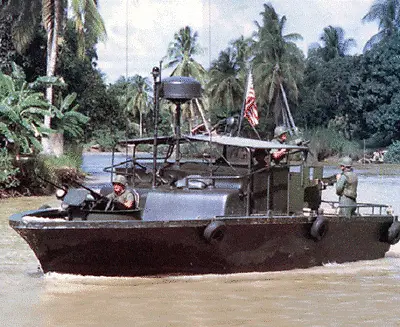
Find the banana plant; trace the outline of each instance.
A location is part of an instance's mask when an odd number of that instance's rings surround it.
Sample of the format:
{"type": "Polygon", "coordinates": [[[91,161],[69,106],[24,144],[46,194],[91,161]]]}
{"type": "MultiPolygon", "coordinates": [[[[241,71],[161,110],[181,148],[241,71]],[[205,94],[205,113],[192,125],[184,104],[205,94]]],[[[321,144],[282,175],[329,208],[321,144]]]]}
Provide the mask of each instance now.
{"type": "Polygon", "coordinates": [[[84,128],[85,124],[89,121],[89,117],[77,111],[80,105],[75,105],[73,104],[76,99],[77,95],[76,93],[72,93],[63,98],[60,97],[60,101],[58,107],[54,106],[54,116],[52,122],[52,128],[56,130],[58,134],[61,133],[68,137],[75,139],[78,139],[83,136],[84,132],[84,128]]]}
{"type": "Polygon", "coordinates": [[[33,153],[42,149],[40,139],[54,131],[44,126],[43,121],[44,117],[50,113],[50,108],[42,93],[34,91],[28,87],[28,84],[20,79],[15,79],[0,72],[0,134],[4,135],[8,140],[12,140],[14,144],[13,151],[15,155],[33,153]]]}

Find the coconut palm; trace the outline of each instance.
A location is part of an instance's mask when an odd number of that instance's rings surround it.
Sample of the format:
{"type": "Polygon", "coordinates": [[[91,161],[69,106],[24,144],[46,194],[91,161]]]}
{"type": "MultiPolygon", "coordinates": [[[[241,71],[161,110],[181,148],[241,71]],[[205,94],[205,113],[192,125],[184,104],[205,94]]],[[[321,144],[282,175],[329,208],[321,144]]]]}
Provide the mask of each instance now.
{"type": "Polygon", "coordinates": [[[337,57],[343,57],[348,54],[350,48],[356,46],[356,41],[352,38],[346,39],[344,35],[345,35],[343,28],[339,27],[328,26],[324,28],[323,33],[320,37],[320,41],[322,41],[323,45],[320,49],[322,57],[326,62],[337,57]]]}
{"type": "Polygon", "coordinates": [[[304,56],[294,42],[303,39],[298,33],[284,34],[286,22],[286,17],[279,18],[271,4],[264,4],[264,11],[260,13],[262,17],[262,24],[256,22],[257,30],[254,36],[255,37],[253,67],[253,71],[255,83],[255,88],[258,99],[259,105],[267,108],[267,112],[265,116],[269,117],[274,116],[276,125],[281,109],[279,103],[283,101],[284,93],[284,88],[293,102],[297,101],[298,93],[297,83],[301,78],[304,67],[304,56]]]}
{"type": "Polygon", "coordinates": [[[77,33],[78,43],[77,52],[80,57],[84,57],[86,49],[96,44],[99,40],[103,42],[106,38],[106,31],[103,19],[100,15],[97,6],[99,1],[95,0],[71,0],[71,18],[75,25],[75,29],[77,33]]]}
{"type": "Polygon", "coordinates": [[[26,1],[22,0],[6,0],[1,2],[0,15],[1,22],[7,21],[5,20],[12,18],[11,35],[15,49],[20,53],[25,52],[35,36],[41,20],[41,16],[42,0],[36,0],[26,1]]]}
{"type": "Polygon", "coordinates": [[[240,112],[241,104],[243,99],[244,87],[243,88],[244,83],[240,76],[241,71],[240,66],[241,62],[238,60],[237,53],[232,48],[228,48],[220,53],[218,59],[213,63],[209,72],[210,80],[207,86],[207,88],[211,103],[213,108],[219,108],[223,110],[223,112],[219,112],[220,115],[225,116],[229,116],[236,112],[240,112]]]}
{"type": "MultiPolygon", "coordinates": [[[[179,32],[174,34],[174,41],[170,43],[167,53],[166,59],[169,60],[165,67],[170,68],[175,67],[171,75],[174,76],[189,76],[194,78],[203,84],[206,82],[206,77],[207,73],[203,66],[194,60],[195,55],[201,54],[202,50],[198,43],[198,33],[192,31],[191,27],[187,26],[180,29],[179,32]]],[[[193,101],[188,105],[184,105],[181,107],[182,111],[182,115],[189,123],[189,129],[191,129],[192,120],[196,119],[195,114],[196,110],[193,106],[193,101]]],[[[205,113],[202,106],[196,106],[197,110],[201,111],[201,116],[205,118],[205,113]]]]}
{"type": "Polygon", "coordinates": [[[254,45],[254,41],[250,38],[245,38],[242,36],[237,39],[231,42],[230,47],[235,55],[235,59],[236,65],[240,68],[238,73],[240,77],[244,82],[248,73],[249,66],[249,62],[252,60],[253,56],[252,49],[254,45]]]}
{"type": "Polygon", "coordinates": [[[139,114],[139,132],[141,138],[143,135],[143,117],[148,111],[151,105],[150,97],[151,87],[148,78],[139,75],[135,75],[132,82],[128,87],[127,91],[127,95],[126,112],[134,115],[139,114]]]}
{"type": "Polygon", "coordinates": [[[400,0],[376,0],[371,7],[369,11],[362,19],[363,22],[367,22],[378,21],[379,27],[379,31],[376,35],[372,36],[370,40],[365,44],[364,51],[370,50],[372,46],[380,42],[386,38],[391,36],[396,33],[399,29],[400,25],[400,0]]]}
{"type": "Polygon", "coordinates": [[[206,70],[202,66],[192,58],[196,55],[201,54],[202,50],[198,43],[198,32],[192,32],[191,27],[187,26],[180,29],[179,32],[174,34],[174,41],[170,43],[168,50],[166,59],[169,60],[165,67],[170,68],[175,67],[171,75],[174,76],[190,76],[201,82],[205,81],[206,70]]]}

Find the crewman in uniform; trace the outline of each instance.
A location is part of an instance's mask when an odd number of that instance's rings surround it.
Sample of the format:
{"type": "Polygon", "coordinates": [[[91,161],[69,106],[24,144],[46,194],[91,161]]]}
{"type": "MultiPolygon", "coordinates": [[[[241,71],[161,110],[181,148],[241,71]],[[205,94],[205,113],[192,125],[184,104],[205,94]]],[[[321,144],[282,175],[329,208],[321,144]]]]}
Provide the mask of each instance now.
{"type": "Polygon", "coordinates": [[[107,206],[106,210],[110,207],[112,203],[116,203],[120,204],[117,209],[134,209],[138,208],[139,202],[139,194],[135,190],[127,188],[127,181],[125,176],[121,175],[116,175],[112,182],[113,186],[113,192],[107,195],[107,198],[110,200],[107,206]]]}
{"type": "MultiPolygon", "coordinates": [[[[288,131],[284,126],[277,126],[274,131],[274,137],[271,142],[278,144],[286,144],[287,141],[288,131]]],[[[277,165],[285,156],[287,152],[287,149],[281,149],[277,148],[275,149],[271,149],[270,154],[271,152],[272,159],[277,165]]]]}
{"type": "Polygon", "coordinates": [[[336,193],[339,197],[339,206],[346,206],[339,209],[339,215],[343,215],[349,218],[355,214],[357,205],[356,201],[357,195],[358,178],[352,168],[353,163],[351,157],[343,157],[339,162],[340,167],[342,171],[341,173],[337,174],[336,193]]]}

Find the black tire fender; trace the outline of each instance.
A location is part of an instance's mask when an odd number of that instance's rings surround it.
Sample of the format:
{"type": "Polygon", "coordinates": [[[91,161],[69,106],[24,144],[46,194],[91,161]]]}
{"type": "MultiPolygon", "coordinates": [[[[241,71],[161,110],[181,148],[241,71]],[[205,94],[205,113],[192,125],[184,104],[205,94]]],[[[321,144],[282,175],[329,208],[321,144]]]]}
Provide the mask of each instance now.
{"type": "Polygon", "coordinates": [[[313,223],[310,230],[310,233],[313,238],[319,241],[325,236],[328,230],[328,220],[325,218],[321,216],[317,216],[317,217],[313,223]]]}
{"type": "Polygon", "coordinates": [[[392,245],[396,244],[397,243],[400,241],[400,222],[396,221],[394,221],[389,228],[387,234],[387,242],[392,245]]]}
{"type": "Polygon", "coordinates": [[[225,235],[226,227],[225,223],[221,221],[213,221],[208,224],[204,230],[203,235],[206,240],[211,243],[221,242],[225,235]]]}

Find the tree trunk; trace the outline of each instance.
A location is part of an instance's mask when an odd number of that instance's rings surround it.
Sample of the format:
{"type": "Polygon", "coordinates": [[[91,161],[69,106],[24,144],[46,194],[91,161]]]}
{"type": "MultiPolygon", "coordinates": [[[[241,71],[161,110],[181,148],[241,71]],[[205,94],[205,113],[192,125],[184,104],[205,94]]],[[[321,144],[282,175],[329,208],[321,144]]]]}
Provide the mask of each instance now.
{"type": "Polygon", "coordinates": [[[63,155],[64,149],[64,136],[62,132],[60,133],[55,133],[50,135],[49,139],[52,145],[52,154],[53,154],[58,157],[61,157],[59,156],[63,155]]]}
{"type": "MultiPolygon", "coordinates": [[[[61,0],[54,0],[54,4],[52,8],[53,11],[52,20],[44,23],[47,25],[45,26],[47,34],[47,60],[46,77],[54,77],[58,55],[58,39],[60,32],[62,16],[61,13],[62,7],[61,0]]],[[[48,154],[54,154],[54,147],[52,143],[52,138],[45,137],[42,139],[43,153],[48,154]]],[[[46,89],[46,98],[49,104],[53,105],[54,95],[53,85],[49,85],[46,89]]],[[[44,124],[46,128],[51,128],[51,116],[46,116],[44,120],[44,124]]]]}
{"type": "Polygon", "coordinates": [[[139,127],[140,138],[142,138],[143,132],[143,124],[142,113],[143,112],[139,111],[139,125],[140,129],[139,127]]]}

